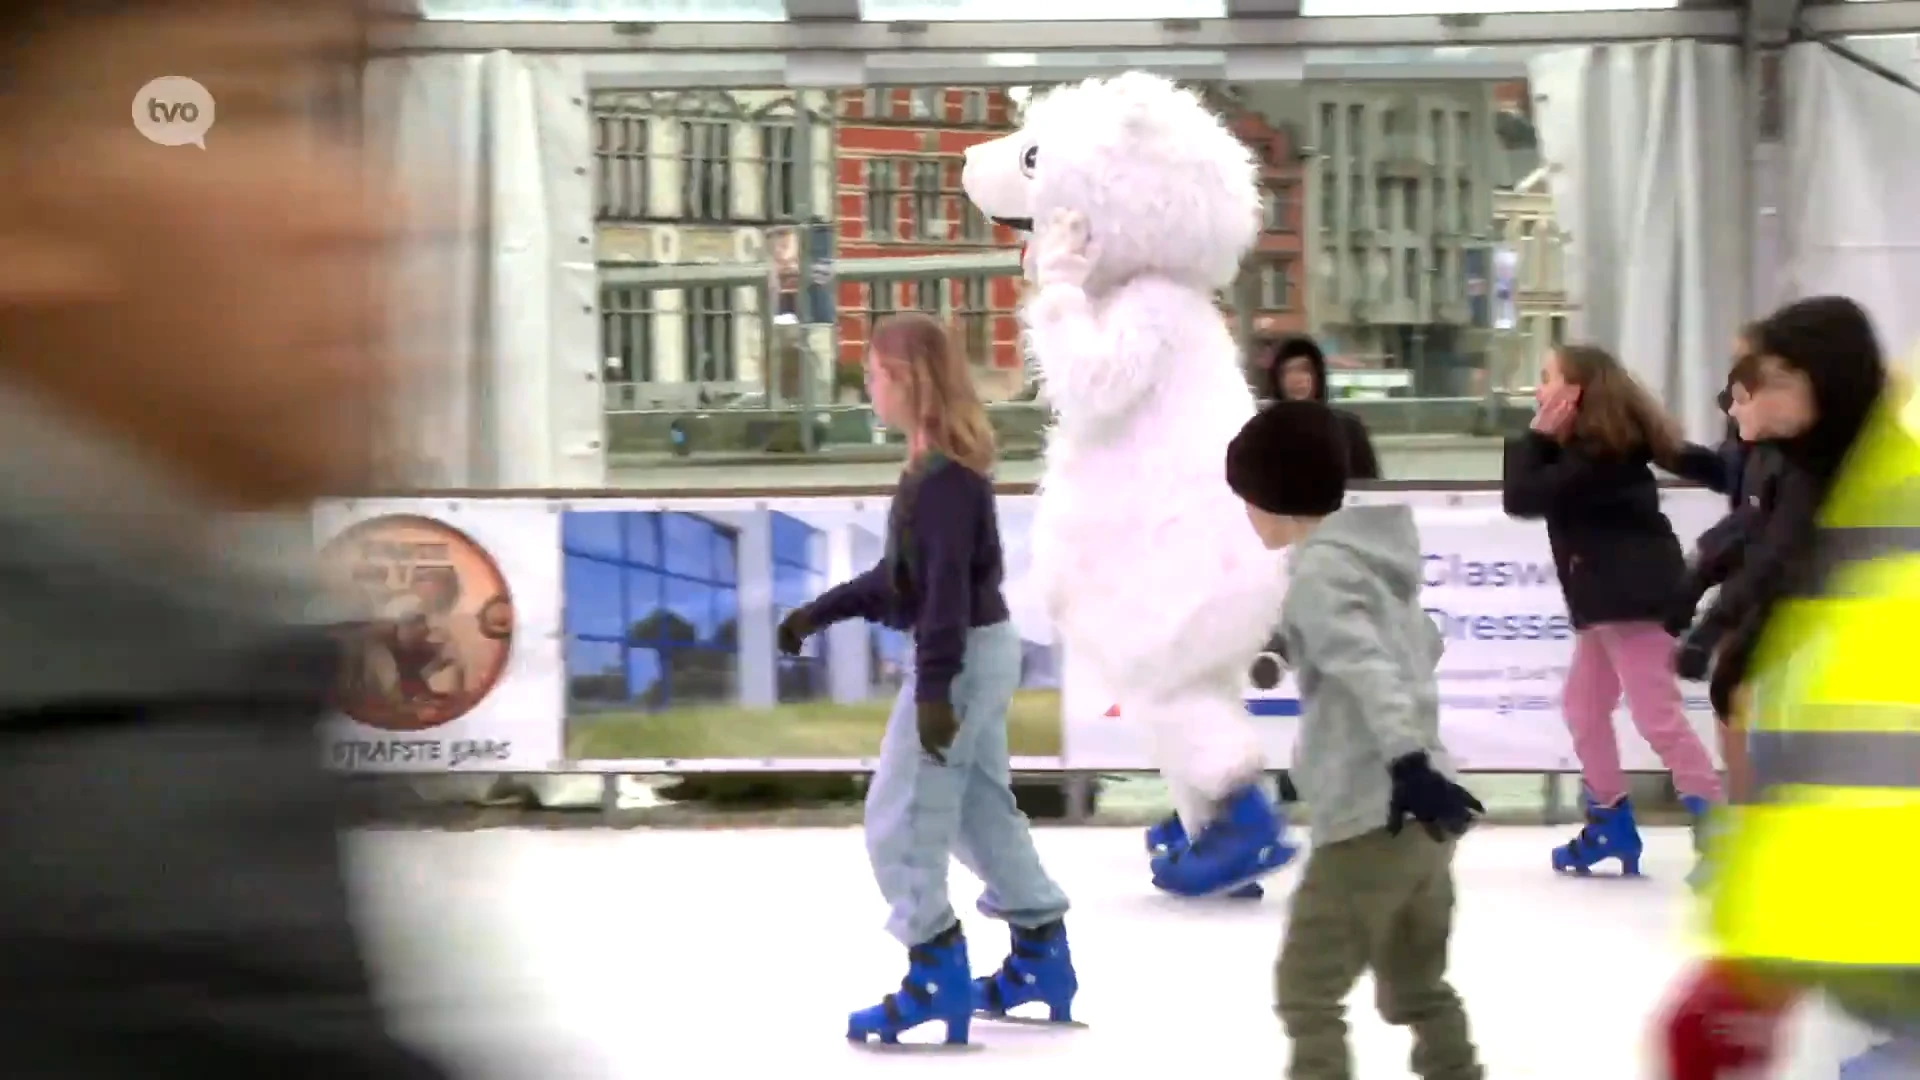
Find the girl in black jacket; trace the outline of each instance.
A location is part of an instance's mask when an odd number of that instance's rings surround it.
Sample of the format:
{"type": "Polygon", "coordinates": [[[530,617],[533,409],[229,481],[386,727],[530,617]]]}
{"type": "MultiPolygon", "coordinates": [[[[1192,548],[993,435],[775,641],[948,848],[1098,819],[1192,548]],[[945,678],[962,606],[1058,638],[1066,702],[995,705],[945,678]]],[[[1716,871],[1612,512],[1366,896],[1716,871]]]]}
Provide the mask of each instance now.
{"type": "Polygon", "coordinates": [[[1607,859],[1619,859],[1623,873],[1637,874],[1641,843],[1632,815],[1612,718],[1623,692],[1634,724],[1672,773],[1676,787],[1696,820],[1721,799],[1720,779],[1704,745],[1687,720],[1680,691],[1669,666],[1673,643],[1663,624],[1686,567],[1680,544],[1663,510],[1651,463],[1676,461],[1681,445],[1660,408],[1611,355],[1593,346],[1564,346],[1549,354],[1541,372],[1540,407],[1531,431],[1507,444],[1503,480],[1503,508],[1513,517],[1544,520],[1576,640],[1563,691],[1563,712],[1585,783],[1590,821],[1572,842],[1553,851],[1554,869],[1584,873],[1607,859]]]}
{"type": "MultiPolygon", "coordinates": [[[[1310,337],[1299,335],[1284,339],[1274,348],[1265,366],[1268,385],[1263,389],[1271,400],[1313,400],[1325,404],[1329,398],[1326,357],[1318,344],[1310,337]]],[[[1348,480],[1381,480],[1381,469],[1367,429],[1358,416],[1342,410],[1335,410],[1348,451],[1348,480]]]]}

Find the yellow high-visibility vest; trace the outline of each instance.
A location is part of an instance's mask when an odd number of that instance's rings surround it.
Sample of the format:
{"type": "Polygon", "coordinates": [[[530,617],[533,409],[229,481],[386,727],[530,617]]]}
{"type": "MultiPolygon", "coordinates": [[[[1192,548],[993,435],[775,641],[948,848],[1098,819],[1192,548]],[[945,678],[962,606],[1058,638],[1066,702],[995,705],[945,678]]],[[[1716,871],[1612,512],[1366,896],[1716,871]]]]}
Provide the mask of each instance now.
{"type": "Polygon", "coordinates": [[[1912,853],[1920,839],[1920,449],[1888,400],[1868,423],[1820,513],[1812,587],[1778,605],[1755,655],[1749,744],[1755,791],[1743,805],[1733,806],[1713,846],[1708,925],[1716,953],[1729,959],[1836,971],[1920,967],[1920,892],[1913,887],[1912,853]]]}

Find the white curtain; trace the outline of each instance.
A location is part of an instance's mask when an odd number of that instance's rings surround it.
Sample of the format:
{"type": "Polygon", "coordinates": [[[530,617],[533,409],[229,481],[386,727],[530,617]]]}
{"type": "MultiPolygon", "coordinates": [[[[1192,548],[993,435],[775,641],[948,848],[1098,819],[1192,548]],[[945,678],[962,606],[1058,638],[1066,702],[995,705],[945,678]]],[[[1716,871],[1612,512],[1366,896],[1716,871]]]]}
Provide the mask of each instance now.
{"type": "Polygon", "coordinates": [[[1723,387],[1731,342],[1745,314],[1745,157],[1742,145],[1743,83],[1738,49],[1732,46],[1677,40],[1550,51],[1528,62],[1536,123],[1559,224],[1568,235],[1565,270],[1571,301],[1570,336],[1611,350],[1672,411],[1693,438],[1716,438],[1723,426],[1714,400],[1723,387]]]}
{"type": "MultiPolygon", "coordinates": [[[[1851,295],[1871,312],[1890,355],[1911,369],[1920,340],[1920,215],[1913,210],[1920,193],[1920,96],[1814,43],[1791,46],[1787,58],[1787,163],[1783,204],[1787,250],[1782,291],[1784,296],[1851,295]]],[[[1913,37],[1846,41],[1847,48],[1911,79],[1920,78],[1913,37]]]]}
{"type": "Polygon", "coordinates": [[[398,183],[416,232],[395,262],[393,339],[407,362],[391,399],[390,450],[412,465],[410,483],[424,487],[578,487],[604,484],[605,466],[594,247],[591,124],[584,73],[578,58],[494,53],[377,59],[366,71],[366,139],[398,183]]]}

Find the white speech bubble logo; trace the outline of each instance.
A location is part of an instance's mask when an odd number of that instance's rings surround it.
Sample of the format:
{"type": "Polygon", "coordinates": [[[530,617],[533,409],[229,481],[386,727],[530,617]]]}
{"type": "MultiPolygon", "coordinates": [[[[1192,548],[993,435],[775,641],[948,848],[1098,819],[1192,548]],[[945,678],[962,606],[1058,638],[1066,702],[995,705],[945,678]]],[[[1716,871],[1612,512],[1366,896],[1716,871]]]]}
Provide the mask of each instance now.
{"type": "Polygon", "coordinates": [[[214,98],[205,87],[193,79],[180,76],[164,76],[150,81],[136,94],[132,106],[132,122],[141,135],[157,145],[174,147],[191,145],[205,150],[205,135],[214,124],[216,115],[214,98]]]}

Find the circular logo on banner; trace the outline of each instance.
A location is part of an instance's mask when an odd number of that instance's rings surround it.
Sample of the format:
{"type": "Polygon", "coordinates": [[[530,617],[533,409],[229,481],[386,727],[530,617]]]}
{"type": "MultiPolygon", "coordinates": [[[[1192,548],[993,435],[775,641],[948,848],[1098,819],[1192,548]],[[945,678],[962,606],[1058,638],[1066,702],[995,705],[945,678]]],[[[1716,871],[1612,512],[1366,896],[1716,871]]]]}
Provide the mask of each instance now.
{"type": "Polygon", "coordinates": [[[337,708],[358,723],[391,732],[416,732],[437,728],[466,714],[486,698],[502,677],[511,651],[514,628],[513,601],[505,579],[492,557],[468,535],[440,521],[417,515],[388,515],[359,522],[332,539],[321,551],[321,562],[330,583],[358,600],[359,617],[337,691],[337,708]]]}

